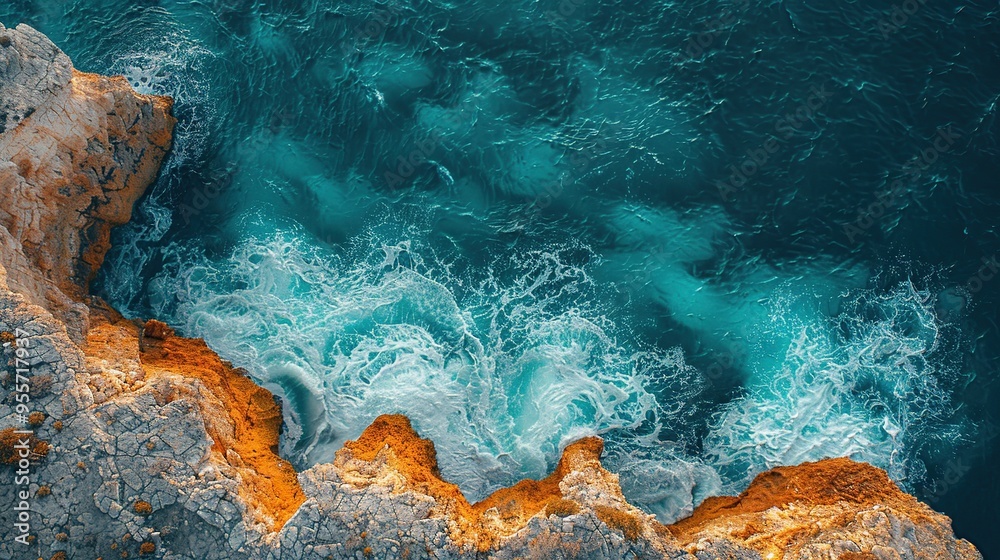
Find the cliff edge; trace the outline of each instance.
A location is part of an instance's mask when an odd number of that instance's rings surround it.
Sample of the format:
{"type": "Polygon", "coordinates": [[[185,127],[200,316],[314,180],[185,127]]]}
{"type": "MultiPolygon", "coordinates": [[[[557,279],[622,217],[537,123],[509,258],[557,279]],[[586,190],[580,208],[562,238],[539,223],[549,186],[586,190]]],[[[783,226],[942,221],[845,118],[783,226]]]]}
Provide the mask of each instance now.
{"type": "Polygon", "coordinates": [[[13,288],[49,310],[66,325],[72,338],[80,343],[86,330],[86,309],[80,304],[110,245],[110,230],[129,221],[134,204],[156,177],[161,164],[171,146],[171,133],[175,122],[170,113],[172,101],[168,98],[136,94],[123,77],[107,77],[75,71],[68,57],[40,33],[25,25],[9,31],[0,24],[0,191],[5,201],[0,207],[0,222],[5,228],[0,234],[0,258],[13,288]]]}
{"type": "Polygon", "coordinates": [[[404,416],[384,415],[337,453],[335,461],[298,473],[277,454],[282,418],[279,404],[244,372],[221,359],[200,340],[179,337],[160,321],[130,322],[87,290],[108,249],[110,229],[129,220],[133,204],[153,181],[170,148],[173,123],[170,99],[136,94],[124,80],[76,72],[67,57],[44,36],[24,24],[11,31],[0,25],[0,190],[7,201],[0,209],[0,339],[5,369],[0,375],[0,467],[6,482],[0,488],[0,558],[67,560],[142,557],[172,559],[557,558],[912,559],[982,558],[971,544],[954,536],[949,519],[899,490],[880,469],[841,458],[763,472],[741,496],[708,499],[688,518],[667,527],[626,502],[616,475],[601,467],[602,440],[589,437],[567,446],[554,472],[542,481],[526,480],[472,504],[439,473],[434,443],[420,437],[404,416]]]}

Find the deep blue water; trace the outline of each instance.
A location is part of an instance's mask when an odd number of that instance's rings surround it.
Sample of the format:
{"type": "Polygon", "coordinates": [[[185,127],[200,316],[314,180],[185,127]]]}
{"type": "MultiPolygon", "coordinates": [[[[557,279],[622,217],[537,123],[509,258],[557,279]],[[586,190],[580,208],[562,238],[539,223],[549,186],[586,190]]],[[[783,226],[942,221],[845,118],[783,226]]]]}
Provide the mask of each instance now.
{"type": "Polygon", "coordinates": [[[998,296],[1000,189],[997,185],[1000,81],[1000,5],[987,2],[660,1],[622,4],[589,0],[434,2],[16,0],[0,5],[0,22],[27,22],[49,35],[83,70],[125,74],[140,91],[175,96],[180,123],[174,155],[129,225],[119,229],[96,289],[127,315],[160,318],[211,346],[284,397],[287,424],[282,453],[302,468],[327,459],[380,413],[403,412],[436,443],[443,473],[474,500],[520,478],[549,472],[566,442],[595,432],[608,440],[608,460],[632,501],[670,522],[710,494],[739,491],[764,468],[847,455],[885,468],[903,487],[954,518],[956,530],[990,557],[1000,554],[997,455],[1000,448],[998,296]]]}

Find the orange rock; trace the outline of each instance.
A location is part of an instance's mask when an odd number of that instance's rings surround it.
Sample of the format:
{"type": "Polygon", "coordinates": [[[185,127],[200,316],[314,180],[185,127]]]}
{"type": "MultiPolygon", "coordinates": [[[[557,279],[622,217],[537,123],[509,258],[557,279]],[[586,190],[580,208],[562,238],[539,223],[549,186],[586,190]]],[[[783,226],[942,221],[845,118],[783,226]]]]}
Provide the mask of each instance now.
{"type": "Polygon", "coordinates": [[[388,466],[405,478],[406,489],[424,493],[434,498],[443,514],[450,516],[455,526],[451,537],[457,542],[470,543],[483,552],[496,545],[499,539],[513,534],[525,526],[532,517],[541,513],[550,505],[557,509],[567,509],[560,485],[565,476],[584,465],[593,464],[599,465],[599,458],[603,450],[603,440],[595,437],[585,438],[567,446],[559,463],[552,474],[541,480],[523,480],[511,487],[498,490],[478,503],[470,504],[456,485],[442,479],[439,471],[433,442],[419,437],[406,417],[401,415],[381,415],[356,440],[346,442],[342,451],[337,453],[340,464],[352,459],[371,462],[384,458],[388,466]]]}
{"type": "Polygon", "coordinates": [[[895,507],[919,517],[925,513],[924,508],[915,498],[903,492],[892,482],[884,471],[865,463],[856,462],[846,458],[836,458],[789,467],[779,467],[758,475],[747,489],[737,497],[712,497],[707,499],[688,517],[668,527],[682,541],[722,518],[762,512],[773,507],[781,507],[794,503],[816,505],[834,505],[841,502],[859,507],[879,505],[895,507]]]}
{"type": "Polygon", "coordinates": [[[173,336],[161,330],[162,339],[148,338],[140,358],[148,382],[161,375],[176,375],[200,380],[222,404],[221,410],[210,411],[203,409],[207,429],[214,442],[214,449],[223,458],[233,457],[232,451],[240,458],[230,462],[241,474],[240,495],[261,521],[268,522],[272,530],[279,530],[305,500],[293,466],[278,455],[282,418],[281,409],[270,392],[255,384],[245,373],[226,364],[202,340],[173,336]]]}
{"type": "Polygon", "coordinates": [[[703,541],[730,541],[758,552],[765,559],[830,557],[839,558],[881,558],[890,548],[894,554],[923,559],[940,558],[982,559],[977,550],[967,541],[955,538],[948,519],[899,489],[881,469],[845,458],[835,458],[788,467],[779,467],[758,475],[748,489],[738,496],[709,498],[688,517],[668,527],[683,548],[694,553],[703,541]]]}
{"type": "MultiPolygon", "coordinates": [[[[123,77],[107,77],[75,71],[61,52],[42,50],[53,57],[45,74],[45,94],[17,123],[8,122],[0,134],[0,194],[7,203],[0,205],[0,242],[0,262],[7,270],[12,287],[65,322],[72,337],[81,342],[88,326],[85,311],[80,305],[110,246],[110,229],[129,221],[134,203],[154,181],[172,144],[172,132],[176,121],[171,114],[172,100],[165,97],[141,95],[135,92],[123,77]]],[[[25,80],[40,79],[29,75],[25,80]]]]}
{"type": "Polygon", "coordinates": [[[151,338],[163,340],[173,335],[174,331],[166,324],[160,321],[151,319],[147,321],[144,326],[144,336],[151,338]]]}

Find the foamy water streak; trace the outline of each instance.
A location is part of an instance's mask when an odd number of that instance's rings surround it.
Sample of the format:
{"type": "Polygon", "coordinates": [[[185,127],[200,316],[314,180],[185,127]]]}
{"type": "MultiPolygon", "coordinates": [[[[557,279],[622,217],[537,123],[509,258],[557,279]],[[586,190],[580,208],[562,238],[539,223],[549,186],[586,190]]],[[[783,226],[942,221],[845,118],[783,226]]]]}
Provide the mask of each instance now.
{"type": "Polygon", "coordinates": [[[164,237],[173,224],[173,214],[184,177],[182,170],[203,155],[215,114],[208,102],[210,85],[204,76],[206,66],[213,54],[184,33],[175,32],[166,34],[140,52],[130,52],[116,57],[111,72],[123,75],[138,93],[170,96],[174,101],[174,113],[179,119],[174,131],[173,146],[161,170],[160,177],[148,190],[141,203],[136,205],[132,219],[114,232],[115,250],[108,254],[102,272],[102,288],[122,313],[128,316],[140,313],[138,302],[143,292],[143,278],[138,272],[148,264],[156,252],[150,248],[164,237]]]}
{"type": "Polygon", "coordinates": [[[954,412],[948,392],[939,385],[938,378],[953,374],[939,369],[949,362],[941,346],[940,321],[935,315],[933,298],[906,283],[884,294],[869,290],[853,294],[836,317],[807,322],[788,310],[788,302],[777,302],[772,308],[772,328],[793,335],[780,366],[772,371],[756,371],[746,396],[732,402],[715,415],[705,445],[705,458],[723,473],[731,491],[738,491],[756,474],[768,468],[831,457],[849,457],[885,468],[893,479],[913,489],[926,474],[920,453],[940,454],[959,441],[964,430],[952,417],[954,412]]]}

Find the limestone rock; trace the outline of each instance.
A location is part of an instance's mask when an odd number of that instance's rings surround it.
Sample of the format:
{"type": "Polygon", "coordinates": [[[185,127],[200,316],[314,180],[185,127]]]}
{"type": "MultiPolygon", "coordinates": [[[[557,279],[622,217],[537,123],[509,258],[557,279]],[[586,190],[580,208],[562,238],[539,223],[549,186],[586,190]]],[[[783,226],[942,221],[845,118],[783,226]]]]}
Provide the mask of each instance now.
{"type": "Polygon", "coordinates": [[[982,557],[969,542],[954,538],[949,519],[899,489],[882,470],[867,464],[839,458],[791,467],[779,467],[758,475],[748,489],[737,497],[709,498],[689,517],[671,526],[670,530],[693,553],[718,542],[744,543],[765,558],[805,559],[814,558],[900,558],[929,559],[934,558],[977,559],[982,557]]]}
{"type": "Polygon", "coordinates": [[[4,246],[3,261],[11,282],[36,303],[46,307],[67,325],[74,340],[82,341],[86,328],[86,311],[79,305],[110,246],[110,228],[128,222],[135,202],[155,178],[172,142],[171,99],[137,94],[122,77],[107,77],[75,71],[68,57],[39,32],[23,24],[12,30],[0,25],[0,194],[6,203],[0,206],[0,245],[4,246]]]}

